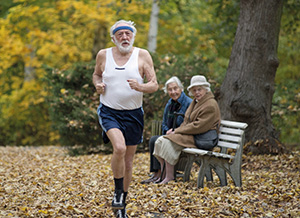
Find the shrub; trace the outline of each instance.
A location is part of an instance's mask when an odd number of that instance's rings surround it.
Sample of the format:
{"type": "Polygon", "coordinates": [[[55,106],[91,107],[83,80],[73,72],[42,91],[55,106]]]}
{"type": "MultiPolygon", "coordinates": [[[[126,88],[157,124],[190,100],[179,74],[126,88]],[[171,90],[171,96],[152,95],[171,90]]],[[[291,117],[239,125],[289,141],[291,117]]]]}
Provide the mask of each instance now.
{"type": "Polygon", "coordinates": [[[5,73],[0,74],[0,134],[0,145],[15,145],[19,146],[28,145],[48,145],[55,142],[55,134],[51,132],[50,121],[48,115],[48,106],[45,101],[45,97],[47,94],[43,89],[43,84],[39,77],[29,80],[24,79],[24,65],[21,61],[17,64],[16,64],[5,71],[5,73]]]}
{"type": "Polygon", "coordinates": [[[300,108],[299,109],[300,101],[300,80],[286,80],[283,85],[282,83],[277,84],[276,90],[273,97],[272,120],[274,124],[276,129],[280,131],[281,135],[280,138],[281,142],[285,143],[291,147],[295,147],[299,149],[300,145],[300,134],[299,136],[300,128],[299,124],[300,122],[300,112],[299,114],[300,108]]]}
{"type": "Polygon", "coordinates": [[[170,54],[159,56],[154,54],[152,55],[156,73],[158,84],[159,82],[159,90],[154,93],[144,95],[144,101],[143,106],[145,114],[145,119],[144,142],[142,145],[144,149],[148,147],[148,142],[151,136],[151,121],[154,119],[161,120],[163,116],[163,111],[169,97],[168,95],[164,93],[162,89],[166,81],[172,76],[176,76],[180,79],[183,84],[185,93],[188,94],[186,90],[190,83],[190,80],[192,76],[201,74],[206,76],[206,77],[212,84],[212,91],[217,84],[217,82],[213,80],[212,81],[214,74],[210,72],[209,73],[208,64],[212,60],[205,59],[201,56],[191,55],[187,57],[183,55],[176,55],[170,54]]]}
{"type": "MultiPolygon", "coordinates": [[[[47,99],[49,103],[49,113],[53,129],[59,133],[61,145],[71,146],[80,145],[89,148],[102,144],[101,129],[99,124],[96,110],[99,104],[99,96],[95,91],[92,81],[92,75],[95,62],[77,64],[71,69],[61,71],[48,68],[46,80],[48,84],[47,90],[49,94],[47,99]]],[[[200,56],[194,56],[187,58],[180,55],[165,55],[163,56],[153,55],[153,57],[159,88],[157,92],[150,94],[145,94],[143,103],[145,124],[144,135],[144,142],[139,147],[139,149],[148,148],[148,141],[150,137],[151,124],[151,120],[156,119],[162,119],[163,110],[169,97],[162,91],[164,84],[171,76],[175,75],[179,77],[184,84],[185,88],[189,85],[190,79],[193,75],[202,74],[210,78],[206,65],[208,61],[204,61],[200,56]]]]}
{"type": "Polygon", "coordinates": [[[83,145],[87,147],[97,145],[102,142],[100,135],[101,129],[98,123],[96,111],[99,97],[95,92],[92,82],[92,74],[94,65],[91,63],[83,63],[77,64],[71,69],[62,71],[47,68],[47,75],[46,79],[48,83],[47,91],[49,92],[47,99],[49,103],[49,113],[53,129],[59,132],[60,138],[59,140],[61,145],[68,146],[83,145]]]}
{"type": "MultiPolygon", "coordinates": [[[[95,62],[77,64],[71,69],[62,71],[47,69],[47,78],[48,85],[47,90],[49,93],[47,99],[49,103],[49,113],[53,129],[59,133],[61,145],[73,146],[78,145],[82,146],[86,149],[100,145],[111,152],[111,146],[103,146],[100,127],[96,111],[99,104],[99,96],[95,91],[92,81],[92,75],[95,62]]],[[[175,55],[169,54],[160,56],[156,54],[152,54],[157,78],[159,85],[159,91],[149,94],[144,94],[144,100],[143,104],[145,125],[144,132],[144,142],[138,146],[138,150],[144,150],[148,148],[148,143],[151,136],[151,120],[162,120],[163,112],[166,103],[169,98],[162,90],[165,82],[172,76],[177,76],[182,82],[185,88],[185,92],[192,76],[201,74],[205,75],[212,85],[212,91],[216,92],[223,78],[222,72],[210,72],[208,67],[213,61],[196,55],[187,57],[180,55],[175,55]]],[[[278,84],[273,100],[272,116],[275,128],[281,131],[281,138],[284,143],[293,143],[299,141],[299,128],[297,124],[299,123],[299,83],[290,80],[291,85],[285,86],[278,84]]]]}

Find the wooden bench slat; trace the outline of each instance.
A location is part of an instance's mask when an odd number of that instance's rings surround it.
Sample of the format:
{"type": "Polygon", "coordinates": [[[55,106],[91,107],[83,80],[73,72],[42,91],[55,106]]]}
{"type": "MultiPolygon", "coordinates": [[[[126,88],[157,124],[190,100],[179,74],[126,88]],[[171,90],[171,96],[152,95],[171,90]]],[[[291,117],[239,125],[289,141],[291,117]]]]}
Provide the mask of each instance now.
{"type": "Polygon", "coordinates": [[[238,149],[240,145],[235,143],[231,143],[224,141],[220,141],[220,139],[217,146],[222,147],[233,149],[237,150],[238,149]]]}
{"type": "Polygon", "coordinates": [[[233,136],[231,135],[219,134],[219,140],[227,141],[229,142],[240,143],[241,141],[241,137],[233,136]]]}
{"type": "Polygon", "coordinates": [[[235,157],[231,155],[217,152],[213,152],[212,151],[211,156],[213,156],[221,158],[230,159],[234,159],[235,157]]]}
{"type": "Polygon", "coordinates": [[[244,132],[244,130],[231,128],[221,126],[219,130],[220,133],[225,133],[235,135],[241,136],[244,132]]]}
{"type": "Polygon", "coordinates": [[[182,150],[186,153],[201,155],[206,155],[218,157],[230,159],[234,159],[234,156],[228,154],[224,154],[222,153],[209,151],[195,148],[186,148],[182,150]]]}
{"type": "Polygon", "coordinates": [[[152,136],[157,135],[161,135],[162,133],[161,124],[162,126],[162,121],[160,121],[154,120],[153,122],[152,120],[151,130],[152,136]]]}
{"type": "Polygon", "coordinates": [[[183,149],[184,152],[192,154],[204,155],[208,153],[209,151],[196,148],[187,148],[183,149]]]}
{"type": "Polygon", "coordinates": [[[235,121],[221,120],[221,125],[231,127],[243,129],[245,129],[248,125],[247,123],[237,122],[235,121]]]}

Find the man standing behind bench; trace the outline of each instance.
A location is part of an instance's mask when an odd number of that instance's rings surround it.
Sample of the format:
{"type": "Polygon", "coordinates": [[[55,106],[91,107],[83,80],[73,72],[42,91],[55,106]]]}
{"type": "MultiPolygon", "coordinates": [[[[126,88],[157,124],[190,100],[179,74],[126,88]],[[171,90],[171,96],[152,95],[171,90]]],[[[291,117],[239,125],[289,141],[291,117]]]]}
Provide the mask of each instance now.
{"type": "Polygon", "coordinates": [[[133,47],[135,36],[137,31],[132,21],[119,20],[110,28],[110,35],[112,40],[116,46],[109,48],[100,50],[97,55],[95,69],[93,75],[93,82],[98,94],[100,94],[100,104],[97,111],[100,124],[103,130],[103,139],[105,143],[111,141],[113,148],[111,163],[114,179],[115,187],[115,191],[112,203],[112,208],[116,210],[116,217],[127,217],[125,209],[125,202],[132,176],[133,158],[136,151],[137,144],[142,143],[143,129],[144,125],[142,104],[143,98],[143,93],[152,93],[156,91],[158,87],[152,59],[148,51],[144,49],[133,47]],[[146,77],[146,83],[143,82],[146,77]]]}

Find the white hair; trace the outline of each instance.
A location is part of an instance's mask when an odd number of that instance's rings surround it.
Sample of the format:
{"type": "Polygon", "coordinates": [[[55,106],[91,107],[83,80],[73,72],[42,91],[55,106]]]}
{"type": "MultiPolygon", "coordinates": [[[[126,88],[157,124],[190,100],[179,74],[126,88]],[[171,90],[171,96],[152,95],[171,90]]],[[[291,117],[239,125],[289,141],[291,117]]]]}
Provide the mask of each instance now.
{"type": "Polygon", "coordinates": [[[167,92],[167,88],[168,84],[172,83],[176,83],[183,92],[184,88],[181,82],[178,77],[174,76],[172,77],[168,80],[167,81],[165,84],[164,88],[163,89],[166,94],[167,92]]]}
{"type": "Polygon", "coordinates": [[[124,23],[130,26],[133,30],[133,35],[135,36],[137,32],[136,28],[134,27],[135,25],[136,24],[132,21],[120,20],[116,22],[110,29],[110,36],[112,37],[114,36],[113,32],[117,25],[121,23],[124,23]]]}

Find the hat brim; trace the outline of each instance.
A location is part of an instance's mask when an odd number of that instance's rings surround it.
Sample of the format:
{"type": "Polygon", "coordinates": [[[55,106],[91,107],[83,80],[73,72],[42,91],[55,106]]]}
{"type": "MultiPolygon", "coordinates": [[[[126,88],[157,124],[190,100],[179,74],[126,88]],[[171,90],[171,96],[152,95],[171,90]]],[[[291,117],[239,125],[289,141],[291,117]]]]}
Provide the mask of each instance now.
{"type": "Polygon", "coordinates": [[[210,84],[207,82],[202,82],[200,83],[195,83],[189,86],[187,89],[189,91],[192,87],[197,86],[205,86],[210,87],[210,84]]]}

